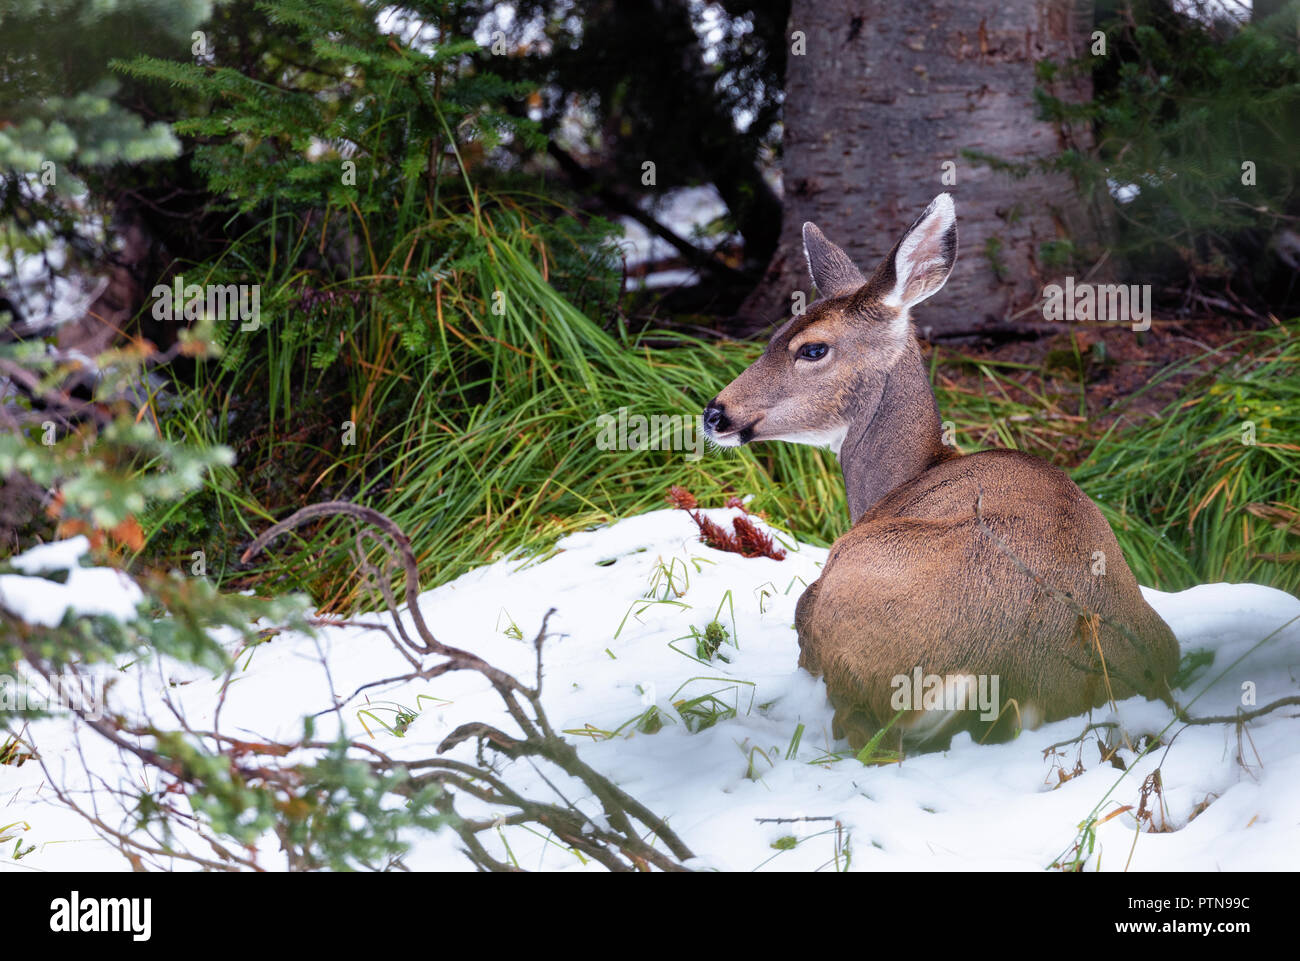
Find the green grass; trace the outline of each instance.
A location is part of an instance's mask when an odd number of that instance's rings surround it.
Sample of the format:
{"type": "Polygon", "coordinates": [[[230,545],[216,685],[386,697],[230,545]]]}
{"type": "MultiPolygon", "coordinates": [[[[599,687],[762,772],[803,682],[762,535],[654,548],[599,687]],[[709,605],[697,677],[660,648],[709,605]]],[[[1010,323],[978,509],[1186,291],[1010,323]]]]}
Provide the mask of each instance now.
{"type": "Polygon", "coordinates": [[[1101,418],[1088,416],[1085,400],[1086,360],[1078,357],[1071,377],[1060,377],[1067,351],[1048,356],[1040,366],[948,356],[933,361],[932,373],[943,419],[953,423],[960,448],[967,452],[992,446],[1022,449],[1062,466],[1098,505],[1111,525],[1129,564],[1141,583],[1170,592],[1209,582],[1257,582],[1300,593],[1300,324],[1296,322],[1242,335],[1230,343],[1152,373],[1147,386],[1101,418]],[[1197,371],[1173,402],[1153,417],[1131,413],[1143,394],[1190,371],[1197,371]]]}
{"type": "MultiPolygon", "coordinates": [[[[200,361],[194,385],[152,412],[169,438],[231,445],[238,461],[213,473],[205,490],[149,519],[145,553],[187,565],[194,550],[205,550],[209,574],[228,587],[307,590],[326,610],[345,611],[376,601],[359,587],[346,522],[305,529],[250,575],[234,569],[233,559],[247,540],[300,505],[334,497],[354,498],[388,514],[411,536],[426,588],[505,555],[544,557],[559,536],[662,506],[669,485],[683,484],[708,507],[733,494],[755,494],[753,508],[804,541],[826,546],[848,527],[842,480],[832,454],[784,443],[708,453],[698,461],[681,452],[599,450],[597,417],[627,407],[634,414],[696,415],[714,394],[757,356],[762,344],[711,342],[657,330],[649,340],[629,332],[616,316],[588,316],[564,296],[582,279],[558,273],[560,263],[586,263],[552,234],[544,242],[534,199],[470,194],[469,207],[430,219],[399,214],[380,250],[381,225],[358,222],[349,229],[366,240],[370,274],[331,284],[292,268],[302,236],[285,251],[260,249],[255,233],[234,243],[221,264],[192,272],[197,280],[257,277],[263,284],[263,331],[226,335],[223,361],[200,361]],[[328,309],[296,310],[293,291],[305,281],[345,296],[328,309]]],[[[1296,591],[1298,511],[1300,351],[1294,325],[1250,336],[1223,355],[1234,357],[1158,418],[1141,422],[1123,417],[1105,432],[1085,417],[1083,359],[1077,384],[1064,388],[1049,368],[936,356],[932,372],[944,421],[952,421],[963,450],[1014,445],[1074,469],[1075,480],[1101,505],[1140,581],[1166,590],[1214,580],[1257,581],[1296,591]],[[1252,418],[1257,444],[1241,444],[1241,424],[1252,418]]],[[[373,562],[384,554],[380,544],[362,545],[373,562]]]]}
{"type": "Polygon", "coordinates": [[[1265,583],[1293,593],[1300,591],[1300,337],[1294,324],[1245,337],[1221,350],[1222,362],[1190,384],[1183,396],[1155,417],[1139,423],[1122,423],[1098,442],[1072,476],[1097,503],[1113,528],[1139,582],[1169,591],[1217,581],[1265,583]]]}
{"type": "MultiPolygon", "coordinates": [[[[214,474],[205,492],[155,518],[146,552],[208,550],[210,572],[229,580],[237,546],[293,507],[334,496],[354,497],[387,513],[410,534],[428,586],[503,555],[545,552],[558,536],[662,505],[669,485],[683,484],[714,504],[730,493],[756,493],[755,507],[806,538],[826,544],[845,524],[839,468],[828,453],[782,445],[688,461],[683,451],[600,451],[596,417],[627,407],[634,413],[696,416],[710,397],[757,355],[758,345],[705,343],[685,336],[656,333],[653,348],[614,323],[603,327],[571,305],[544,275],[550,252],[539,245],[521,208],[487,217],[449,216],[430,230],[465,252],[465,269],[436,268],[437,258],[414,236],[387,258],[407,267],[397,275],[390,262],[354,285],[375,293],[327,334],[344,344],[339,359],[323,370],[312,365],[319,339],[294,340],[285,330],[292,320],[264,309],[268,324],[259,344],[227,344],[225,362],[201,364],[195,389],[182,391],[178,408],[157,414],[169,437],[229,444],[239,455],[235,467],[214,474]],[[341,444],[345,420],[355,424],[355,445],[341,444]],[[404,311],[399,324],[384,312],[404,311]]],[[[270,561],[278,586],[305,588],[330,609],[347,609],[359,601],[342,524],[309,532],[296,546],[314,559],[309,568],[293,560],[270,561]]],[[[262,303],[286,303],[296,275],[273,278],[262,303]]]]}

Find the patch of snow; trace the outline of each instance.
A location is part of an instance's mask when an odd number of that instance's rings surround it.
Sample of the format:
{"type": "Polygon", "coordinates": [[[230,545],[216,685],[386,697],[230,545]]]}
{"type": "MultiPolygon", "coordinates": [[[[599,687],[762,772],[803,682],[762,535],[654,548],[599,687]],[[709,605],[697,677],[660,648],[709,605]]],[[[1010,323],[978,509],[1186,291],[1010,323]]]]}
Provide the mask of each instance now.
{"type": "MultiPolygon", "coordinates": [[[[705,547],[685,512],[664,509],[565,537],[547,560],[503,558],[422,595],[422,609],[440,640],[469,649],[531,684],[535,671],[534,636],[546,611],[555,607],[543,661],[544,703],[552,724],[578,746],[584,760],[663,817],[698,856],[691,866],[722,870],[816,870],[836,867],[837,836],[850,846],[853,870],[1041,870],[1069,851],[1084,820],[1120,812],[1097,826],[1090,870],[1290,870],[1300,843],[1300,718],[1281,710],[1252,722],[1239,759],[1235,725],[1171,728],[1162,747],[1139,760],[1128,746],[1117,749],[1128,773],[1102,762],[1097,742],[1051,747],[1080,735],[1088,717],[1047,724],[1006,744],[982,746],[959,734],[948,751],[908,757],[901,764],[864,768],[830,734],[831,711],[822,683],[799,669],[793,610],[804,585],[816,578],[828,552],[777,533],[788,552],[786,560],[748,559],[705,547]],[[681,701],[711,693],[736,714],[694,734],[681,719],[681,701]],[[1142,782],[1160,766],[1164,833],[1136,832],[1142,782]],[[727,661],[698,662],[691,630],[716,619],[728,630],[727,661]],[[646,735],[627,723],[654,705],[665,720],[663,730],[646,735]],[[772,843],[790,835],[799,843],[779,852],[772,843]],[[771,818],[830,818],[777,824],[771,818]]],[[[410,670],[380,631],[336,626],[311,639],[285,631],[241,657],[220,713],[221,730],[242,737],[297,739],[303,715],[340,705],[317,718],[317,738],[329,739],[340,729],[403,760],[428,757],[456,726],[474,720],[517,731],[485,679],[466,671],[354,693],[363,683],[410,670]],[[418,714],[401,739],[383,730],[374,717],[391,721],[398,706],[418,714]]],[[[1259,705],[1295,692],[1300,658],[1300,600],[1268,587],[1216,584],[1177,593],[1145,592],[1188,650],[1214,655],[1179,698],[1197,715],[1232,714],[1242,705],[1243,683],[1253,684],[1259,705]]],[[[3,769],[0,822],[26,821],[23,843],[37,845],[18,869],[125,870],[123,856],[50,798],[39,763],[3,769]]],[[[115,670],[114,711],[162,714],[164,696],[195,730],[212,728],[222,680],[189,665],[166,662],[115,670]]],[[[76,752],[108,784],[140,784],[140,764],[66,717],[34,722],[29,732],[49,770],[84,802],[92,785],[76,752]]],[[[513,856],[529,870],[602,870],[537,835],[505,827],[513,856]]],[[[413,870],[467,870],[457,837],[447,830],[410,834],[405,864],[413,870]]],[[[1118,720],[1131,742],[1170,723],[1168,707],[1136,698],[1093,713],[1091,721],[1118,720]]],[[[503,777],[526,795],[551,798],[551,789],[528,763],[501,760],[503,777]]],[[[600,808],[570,781],[550,775],[555,786],[595,820],[600,808]]],[[[462,796],[457,805],[462,816],[494,818],[504,813],[462,796]]],[[[268,835],[258,847],[260,864],[283,868],[277,840],[268,835]]],[[[479,836],[494,856],[506,857],[501,840],[491,831],[479,836]]],[[[468,741],[446,755],[473,763],[475,746],[468,741]]],[[[727,528],[736,510],[703,512],[727,528]]],[[[119,802],[97,790],[101,812],[119,802]]],[[[180,841],[207,855],[211,850],[193,837],[180,841]]]]}
{"type": "Polygon", "coordinates": [[[144,597],[139,587],[123,573],[112,569],[69,567],[66,582],[60,583],[46,578],[12,574],[0,574],[0,605],[27,623],[51,627],[59,625],[67,613],[71,610],[79,616],[108,616],[120,621],[127,621],[136,617],[136,606],[144,597]]]}
{"type": "Polygon", "coordinates": [[[34,574],[69,570],[79,566],[80,560],[89,551],[89,541],[83,534],[66,539],[36,546],[11,559],[10,564],[24,574],[34,574]]]}
{"type": "MultiPolygon", "coordinates": [[[[691,240],[696,231],[727,212],[727,208],[716,188],[710,184],[701,186],[677,188],[667,191],[649,211],[658,222],[684,239],[691,240]]],[[[624,238],[621,244],[624,248],[626,261],[629,268],[663,258],[676,256],[678,252],[671,244],[650,232],[637,221],[629,217],[622,217],[619,221],[624,230],[624,238]]],[[[716,246],[718,240],[712,239],[702,245],[706,248],[716,246]]],[[[727,240],[739,243],[739,234],[733,234],[727,240]]]]}
{"type": "Polygon", "coordinates": [[[1107,183],[1109,193],[1121,204],[1129,203],[1139,195],[1140,187],[1133,183],[1124,183],[1109,177],[1107,183]]]}

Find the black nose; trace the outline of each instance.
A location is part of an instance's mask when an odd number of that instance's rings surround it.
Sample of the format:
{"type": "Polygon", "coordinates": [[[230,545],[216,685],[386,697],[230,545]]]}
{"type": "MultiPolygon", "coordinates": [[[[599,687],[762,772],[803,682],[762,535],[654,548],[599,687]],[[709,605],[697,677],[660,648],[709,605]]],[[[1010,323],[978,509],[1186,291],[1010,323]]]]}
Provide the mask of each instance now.
{"type": "Polygon", "coordinates": [[[703,413],[703,422],[705,427],[712,432],[725,431],[729,424],[724,405],[717,402],[715,397],[706,407],[703,413]]]}

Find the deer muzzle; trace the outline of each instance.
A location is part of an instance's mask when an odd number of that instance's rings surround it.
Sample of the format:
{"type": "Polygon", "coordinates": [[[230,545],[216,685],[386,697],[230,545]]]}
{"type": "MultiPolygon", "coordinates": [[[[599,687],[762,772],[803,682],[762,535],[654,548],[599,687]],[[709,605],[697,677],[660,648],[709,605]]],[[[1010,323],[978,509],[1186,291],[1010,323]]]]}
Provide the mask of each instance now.
{"type": "Polygon", "coordinates": [[[751,440],[757,420],[743,426],[738,426],[729,413],[726,406],[715,397],[704,409],[703,418],[704,431],[709,440],[723,447],[741,446],[751,440]]]}

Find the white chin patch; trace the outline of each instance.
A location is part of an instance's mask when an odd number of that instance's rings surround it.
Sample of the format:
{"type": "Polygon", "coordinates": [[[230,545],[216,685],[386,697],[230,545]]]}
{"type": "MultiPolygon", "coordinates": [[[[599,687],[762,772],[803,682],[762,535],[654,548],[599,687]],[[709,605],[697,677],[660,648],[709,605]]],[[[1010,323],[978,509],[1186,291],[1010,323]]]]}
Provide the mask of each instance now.
{"type": "Polygon", "coordinates": [[[761,439],[768,440],[779,440],[811,446],[829,449],[838,456],[848,428],[840,428],[835,430],[825,431],[808,431],[783,434],[776,437],[761,439]]]}
{"type": "Polygon", "coordinates": [[[741,442],[739,438],[739,431],[721,435],[716,434],[706,429],[705,434],[706,439],[720,447],[736,447],[741,446],[741,442]]]}

